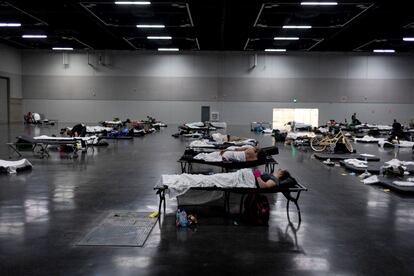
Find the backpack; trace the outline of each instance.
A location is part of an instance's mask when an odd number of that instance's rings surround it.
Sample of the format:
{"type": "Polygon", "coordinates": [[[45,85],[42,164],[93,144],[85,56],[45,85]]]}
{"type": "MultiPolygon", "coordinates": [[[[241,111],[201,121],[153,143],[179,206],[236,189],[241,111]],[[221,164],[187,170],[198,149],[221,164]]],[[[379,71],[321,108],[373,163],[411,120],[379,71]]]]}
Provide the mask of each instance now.
{"type": "Polygon", "coordinates": [[[268,223],[270,212],[270,208],[268,200],[266,196],[255,192],[251,193],[250,192],[244,201],[244,217],[247,223],[254,225],[268,225],[268,223]]]}
{"type": "Polygon", "coordinates": [[[385,168],[384,167],[383,175],[385,175],[397,177],[403,177],[404,175],[404,168],[401,166],[390,166],[385,168]]]}

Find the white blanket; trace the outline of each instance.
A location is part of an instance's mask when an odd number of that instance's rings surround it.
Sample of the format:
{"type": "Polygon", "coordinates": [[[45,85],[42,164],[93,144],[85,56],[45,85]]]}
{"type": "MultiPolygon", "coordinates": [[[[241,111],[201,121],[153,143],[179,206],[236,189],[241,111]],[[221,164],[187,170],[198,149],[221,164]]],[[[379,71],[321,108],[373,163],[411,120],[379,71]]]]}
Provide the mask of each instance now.
{"type": "Polygon", "coordinates": [[[187,126],[187,127],[195,129],[205,127],[204,123],[202,122],[193,122],[191,123],[186,123],[185,126],[187,126]]]}
{"type": "Polygon", "coordinates": [[[367,178],[361,181],[365,184],[372,184],[379,183],[379,180],[377,175],[373,175],[373,176],[367,178]]]}
{"type": "Polygon", "coordinates": [[[207,139],[204,139],[200,140],[196,140],[191,142],[189,146],[190,148],[205,147],[215,147],[216,143],[217,144],[219,143],[212,142],[207,139]]]}
{"type": "Polygon", "coordinates": [[[194,155],[194,159],[201,160],[203,160],[207,162],[222,162],[223,160],[223,158],[221,154],[220,156],[220,152],[216,151],[215,152],[207,153],[200,153],[195,156],[194,155]]]}
{"type": "Polygon", "coordinates": [[[105,124],[110,125],[122,125],[123,124],[122,121],[104,121],[105,124]]]}
{"type": "Polygon", "coordinates": [[[414,165],[414,161],[402,161],[397,159],[393,159],[384,163],[386,164],[384,165],[389,166],[397,166],[395,167],[401,166],[414,165]]]}
{"type": "Polygon", "coordinates": [[[105,131],[112,131],[113,129],[109,127],[97,126],[86,126],[86,132],[89,133],[99,133],[105,131]]]}
{"type": "Polygon", "coordinates": [[[367,128],[371,129],[386,130],[392,130],[392,126],[384,125],[367,124],[363,124],[359,125],[356,125],[355,128],[367,128]]]}
{"type": "Polygon", "coordinates": [[[167,186],[170,197],[175,197],[182,194],[186,193],[190,188],[197,187],[208,187],[231,188],[239,187],[240,188],[256,188],[255,179],[251,169],[242,169],[235,172],[229,173],[222,173],[210,175],[192,174],[166,175],[161,176],[160,184],[167,186]]]}
{"type": "Polygon", "coordinates": [[[357,142],[376,142],[383,141],[386,139],[384,138],[377,138],[367,135],[366,135],[362,138],[355,138],[354,140],[357,142]]]}
{"type": "Polygon", "coordinates": [[[26,159],[20,159],[22,160],[12,161],[0,160],[0,167],[2,167],[6,169],[8,173],[16,173],[17,168],[32,167],[32,164],[26,159]]]}
{"type": "Polygon", "coordinates": [[[399,186],[412,187],[414,186],[414,182],[404,181],[393,181],[393,185],[394,184],[399,186]]]}
{"type": "Polygon", "coordinates": [[[414,142],[408,141],[399,141],[399,143],[391,143],[385,140],[381,141],[379,141],[378,144],[380,147],[384,147],[385,144],[391,145],[395,147],[404,148],[412,148],[414,146],[414,142]]]}
{"type": "Polygon", "coordinates": [[[345,159],[344,162],[350,165],[352,165],[359,168],[365,168],[369,167],[367,165],[367,161],[364,161],[356,159],[345,159]]]}
{"type": "Polygon", "coordinates": [[[86,142],[86,144],[94,144],[98,142],[98,137],[96,136],[78,137],[56,137],[44,135],[39,136],[33,137],[33,139],[41,141],[65,141],[70,142],[77,141],[81,141],[81,140],[86,142]]]}
{"type": "Polygon", "coordinates": [[[227,128],[227,123],[225,122],[210,122],[210,125],[217,128],[227,128]]]}

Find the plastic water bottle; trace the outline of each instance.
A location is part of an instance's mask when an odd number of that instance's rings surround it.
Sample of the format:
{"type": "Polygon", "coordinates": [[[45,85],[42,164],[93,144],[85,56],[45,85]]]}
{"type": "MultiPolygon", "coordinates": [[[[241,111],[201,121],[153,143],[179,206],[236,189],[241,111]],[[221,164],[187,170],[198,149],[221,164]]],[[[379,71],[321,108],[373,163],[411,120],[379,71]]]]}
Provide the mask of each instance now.
{"type": "Polygon", "coordinates": [[[382,176],[383,176],[383,166],[381,166],[380,169],[379,175],[382,176]]]}

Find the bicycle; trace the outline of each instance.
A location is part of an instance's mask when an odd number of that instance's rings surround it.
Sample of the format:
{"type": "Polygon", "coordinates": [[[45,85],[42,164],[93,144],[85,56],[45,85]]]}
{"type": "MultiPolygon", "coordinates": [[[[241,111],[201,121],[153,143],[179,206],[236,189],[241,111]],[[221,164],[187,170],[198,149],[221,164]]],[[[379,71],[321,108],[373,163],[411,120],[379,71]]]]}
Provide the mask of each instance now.
{"type": "Polygon", "coordinates": [[[326,137],[316,136],[310,140],[310,144],[312,149],[317,152],[321,152],[325,150],[328,146],[333,152],[335,147],[338,142],[345,144],[346,147],[348,151],[352,153],[353,151],[353,147],[351,143],[348,138],[346,138],[341,129],[335,136],[324,136],[326,137]]]}

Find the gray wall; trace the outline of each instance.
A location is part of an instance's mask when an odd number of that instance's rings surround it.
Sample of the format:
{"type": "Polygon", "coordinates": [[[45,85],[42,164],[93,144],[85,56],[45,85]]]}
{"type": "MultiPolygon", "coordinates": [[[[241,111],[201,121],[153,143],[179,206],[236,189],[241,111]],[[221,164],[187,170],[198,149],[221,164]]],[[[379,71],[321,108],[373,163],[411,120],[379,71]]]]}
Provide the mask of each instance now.
{"type": "Polygon", "coordinates": [[[0,44],[0,76],[10,78],[10,120],[12,122],[18,121],[22,121],[22,79],[21,75],[22,71],[21,52],[17,50],[4,45],[0,44]]]}
{"type": "Polygon", "coordinates": [[[88,57],[86,53],[68,53],[69,65],[63,65],[63,53],[36,51],[26,51],[22,53],[24,111],[35,111],[46,114],[50,118],[66,121],[96,121],[118,117],[142,118],[149,114],[169,123],[199,120],[201,105],[210,105],[212,111],[219,111],[222,120],[232,124],[244,124],[258,120],[272,120],[272,107],[307,107],[320,109],[320,123],[333,119],[342,120],[356,111],[362,121],[389,123],[394,117],[404,122],[414,117],[413,110],[414,100],[414,55],[370,55],[335,53],[308,53],[258,54],[257,66],[253,68],[253,55],[248,53],[185,53],[171,54],[127,52],[107,52],[102,60],[107,65],[99,64],[97,54],[89,57],[90,62],[93,66],[88,65],[88,57]],[[295,97],[299,103],[292,103],[295,97]]]}

